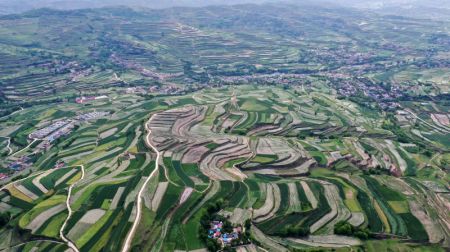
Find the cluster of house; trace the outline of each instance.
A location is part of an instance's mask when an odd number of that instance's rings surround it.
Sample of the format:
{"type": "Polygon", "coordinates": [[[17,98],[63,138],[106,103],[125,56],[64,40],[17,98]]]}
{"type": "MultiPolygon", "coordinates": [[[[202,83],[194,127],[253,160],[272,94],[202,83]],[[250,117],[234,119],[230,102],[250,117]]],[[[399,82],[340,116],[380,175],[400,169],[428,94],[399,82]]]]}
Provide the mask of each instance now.
{"type": "Polygon", "coordinates": [[[166,80],[166,79],[179,77],[183,75],[183,72],[173,73],[164,73],[156,71],[157,70],[148,69],[144,67],[138,63],[120,58],[120,57],[115,54],[112,54],[110,58],[113,62],[126,68],[135,70],[136,71],[140,72],[143,76],[152,78],[156,80],[166,80]]]}
{"type": "Polygon", "coordinates": [[[223,230],[223,222],[221,221],[215,221],[211,222],[211,228],[210,226],[208,237],[213,239],[217,239],[223,243],[225,245],[232,244],[230,243],[234,240],[239,239],[239,235],[242,231],[240,227],[233,228],[233,232],[229,233],[224,233],[223,230]]]}
{"type": "Polygon", "coordinates": [[[70,121],[66,120],[59,120],[61,121],[57,121],[46,127],[33,132],[29,135],[29,138],[34,139],[42,139],[58,129],[63,127],[70,123],[70,121]]]}
{"type": "Polygon", "coordinates": [[[70,120],[59,120],[61,121],[57,121],[46,127],[33,132],[29,135],[30,140],[31,139],[37,139],[44,140],[51,143],[60,137],[64,135],[69,134],[74,127],[74,123],[70,120]]]}
{"type": "Polygon", "coordinates": [[[345,47],[333,48],[327,47],[323,48],[315,47],[317,48],[312,48],[306,52],[304,56],[300,59],[300,63],[320,62],[326,64],[331,61],[337,64],[341,64],[350,65],[358,64],[359,65],[364,63],[373,61],[373,58],[377,56],[374,52],[363,52],[349,48],[345,47]]]}
{"type": "MultiPolygon", "coordinates": [[[[105,116],[109,114],[109,112],[92,112],[80,115],[79,115],[71,119],[67,119],[61,120],[54,122],[48,126],[35,131],[28,135],[30,139],[35,139],[44,140],[36,147],[41,150],[50,148],[52,143],[54,141],[62,136],[70,134],[76,124],[82,122],[100,118],[105,116]]],[[[28,156],[23,156],[9,163],[8,168],[14,173],[29,168],[32,164],[28,156]]],[[[7,178],[10,176],[6,173],[0,173],[0,181],[7,178]]],[[[58,162],[55,166],[55,168],[60,168],[66,165],[64,162],[58,162]]]]}
{"type": "Polygon", "coordinates": [[[38,146],[44,149],[48,148],[51,143],[62,136],[70,134],[76,124],[81,122],[86,121],[97,119],[105,116],[109,114],[108,112],[91,112],[86,114],[78,115],[72,119],[68,119],[57,121],[46,127],[32,132],[29,136],[30,139],[38,139],[45,141],[38,146]]]}
{"type": "Polygon", "coordinates": [[[308,85],[307,80],[307,74],[297,74],[275,73],[271,73],[269,74],[253,74],[249,75],[231,76],[223,76],[217,77],[217,82],[226,85],[237,84],[252,83],[260,84],[274,83],[289,84],[302,85],[300,84],[308,85]]]}
{"type": "Polygon", "coordinates": [[[140,94],[144,95],[149,94],[172,95],[183,94],[187,92],[188,91],[192,91],[192,90],[188,88],[180,87],[173,85],[165,85],[161,87],[154,85],[156,86],[151,86],[147,88],[141,87],[142,86],[134,87],[128,87],[125,91],[126,94],[140,94]]]}
{"type": "Polygon", "coordinates": [[[139,86],[140,87],[128,87],[125,91],[126,94],[142,94],[144,95],[148,93],[148,90],[143,87],[139,86]]]}
{"type": "MultiPolygon", "coordinates": [[[[28,168],[31,167],[32,163],[30,160],[31,159],[27,156],[23,156],[14,161],[9,164],[8,167],[12,172],[13,174],[28,168]]],[[[58,169],[63,167],[66,166],[66,163],[62,161],[59,161],[55,164],[54,168],[58,169]]],[[[6,179],[10,177],[10,174],[4,173],[0,173],[0,180],[6,179]]]]}
{"type": "Polygon", "coordinates": [[[26,156],[23,156],[12,162],[8,165],[8,168],[14,171],[20,171],[25,169],[31,166],[30,158],[26,156]]]}
{"type": "Polygon", "coordinates": [[[79,63],[75,61],[66,62],[65,60],[54,60],[53,62],[47,63],[39,64],[40,67],[45,67],[50,71],[54,73],[61,73],[72,72],[76,70],[81,69],[81,67],[79,63]]]}
{"type": "Polygon", "coordinates": [[[400,106],[395,100],[404,95],[404,88],[397,85],[393,85],[389,87],[385,87],[366,78],[342,78],[333,75],[329,75],[333,85],[335,86],[337,91],[339,95],[346,97],[356,96],[361,93],[365,95],[363,96],[369,97],[376,101],[382,109],[394,109],[400,106]]]}
{"type": "MultiPolygon", "coordinates": [[[[21,171],[30,167],[32,164],[29,157],[27,156],[23,156],[11,162],[7,165],[8,169],[9,169],[14,173],[21,171]]],[[[0,180],[7,179],[9,176],[9,174],[5,173],[0,173],[0,180]]]]}
{"type": "Polygon", "coordinates": [[[73,128],[74,128],[74,124],[71,122],[70,122],[52,133],[45,138],[45,140],[51,143],[62,136],[70,134],[73,128]]]}
{"type": "Polygon", "coordinates": [[[59,160],[55,165],[54,168],[57,169],[61,168],[67,165],[66,164],[64,161],[59,160]]]}
{"type": "Polygon", "coordinates": [[[88,68],[86,69],[70,69],[70,73],[71,81],[75,82],[80,80],[80,79],[89,75],[94,72],[92,68],[88,68]]]}
{"type": "Polygon", "coordinates": [[[108,96],[104,95],[100,95],[102,96],[92,96],[84,97],[86,96],[79,97],[78,96],[75,100],[76,103],[81,104],[91,101],[98,100],[108,99],[108,96]]]}
{"type": "Polygon", "coordinates": [[[106,112],[100,111],[102,112],[93,111],[95,112],[92,112],[76,116],[74,119],[80,121],[85,121],[94,120],[108,115],[109,113],[110,112],[106,112]]]}

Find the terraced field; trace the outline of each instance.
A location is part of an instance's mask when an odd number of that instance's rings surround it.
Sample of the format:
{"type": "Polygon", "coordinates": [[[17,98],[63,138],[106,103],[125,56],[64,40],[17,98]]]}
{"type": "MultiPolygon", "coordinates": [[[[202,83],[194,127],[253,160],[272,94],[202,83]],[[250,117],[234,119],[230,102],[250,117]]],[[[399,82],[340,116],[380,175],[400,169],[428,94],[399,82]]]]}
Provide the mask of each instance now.
{"type": "MultiPolygon", "coordinates": [[[[28,251],[45,247],[49,251],[71,248],[76,251],[188,251],[205,249],[211,241],[203,235],[202,220],[208,215],[221,216],[234,224],[249,228],[251,245],[273,251],[301,249],[373,246],[376,239],[390,239],[408,246],[426,243],[432,244],[430,248],[448,247],[450,243],[448,181],[437,165],[432,162],[426,167],[414,166],[416,155],[405,144],[398,141],[391,132],[379,127],[385,119],[380,112],[369,118],[361,117],[363,112],[358,106],[319,92],[295,94],[280,88],[259,88],[257,93],[247,94],[239,88],[207,89],[187,96],[157,97],[149,101],[135,96],[116,97],[110,104],[94,103],[96,109],[108,109],[110,116],[84,123],[45,151],[32,144],[20,154],[6,156],[11,162],[25,155],[33,160],[33,164],[0,190],[0,211],[8,216],[10,224],[0,229],[1,237],[10,237],[0,248],[16,247],[28,251]],[[281,104],[271,95],[275,93],[295,103],[281,104]],[[340,225],[351,225],[353,232],[341,231],[340,225]],[[318,100],[334,102],[335,106],[328,106],[318,100]],[[434,180],[422,174],[435,173],[434,180]],[[419,175],[410,176],[411,168],[419,175]],[[221,208],[211,210],[218,203],[221,208]]],[[[33,120],[37,129],[49,119],[37,110],[32,117],[22,115],[29,113],[27,109],[14,115],[24,125],[33,120]]],[[[20,127],[10,136],[15,149],[16,138],[34,129],[20,127]]],[[[56,109],[78,109],[89,111],[90,107],[75,105],[58,105],[56,109]]]]}
{"type": "Polygon", "coordinates": [[[413,17],[413,9],[394,15],[390,11],[349,9],[345,6],[316,6],[314,1],[294,1],[290,4],[270,3],[159,9],[116,7],[69,10],[39,9],[20,14],[4,15],[4,0],[0,0],[0,251],[123,251],[218,251],[226,242],[225,251],[450,251],[450,78],[450,23],[444,8],[421,9],[418,17],[413,17]]]}

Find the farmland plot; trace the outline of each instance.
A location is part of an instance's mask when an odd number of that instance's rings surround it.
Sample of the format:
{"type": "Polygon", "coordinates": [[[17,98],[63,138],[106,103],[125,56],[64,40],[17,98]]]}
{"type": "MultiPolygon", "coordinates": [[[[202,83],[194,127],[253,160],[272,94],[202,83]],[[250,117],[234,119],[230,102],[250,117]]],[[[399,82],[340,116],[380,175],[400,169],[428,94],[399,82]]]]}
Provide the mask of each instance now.
{"type": "MultiPolygon", "coordinates": [[[[446,158],[444,149],[431,155],[406,143],[400,144],[397,138],[387,130],[378,128],[387,123],[381,115],[373,115],[370,120],[362,116],[363,110],[351,101],[337,99],[333,96],[304,91],[299,87],[295,92],[274,87],[262,87],[254,92],[241,92],[255,89],[247,86],[207,90],[183,96],[146,97],[128,94],[110,100],[88,105],[73,105],[82,110],[103,109],[111,112],[110,116],[81,125],[69,136],[36,158],[37,164],[25,178],[7,186],[0,196],[0,212],[8,212],[21,229],[30,229],[32,239],[43,236],[59,240],[58,230],[68,216],[66,201],[67,187],[81,179],[80,169],[69,166],[73,164],[85,164],[86,176],[73,187],[69,204],[72,212],[63,231],[80,251],[119,251],[138,214],[136,198],[146,179],[153,174],[143,193],[142,214],[130,246],[134,251],[188,251],[205,250],[207,244],[202,237],[208,234],[207,228],[211,219],[223,217],[234,225],[251,225],[250,232],[262,248],[271,251],[284,251],[314,247],[329,249],[365,246],[366,242],[353,237],[334,235],[334,227],[338,222],[343,221],[372,233],[373,237],[388,237],[394,240],[403,239],[407,242],[447,244],[448,239],[448,202],[445,171],[436,168],[446,158]],[[393,164],[406,176],[413,166],[418,177],[396,177],[388,175],[393,164]],[[155,164],[155,148],[162,158],[155,164]],[[65,160],[68,166],[51,168],[65,160]],[[413,165],[418,163],[429,164],[426,168],[413,165]],[[310,231],[309,237],[300,233],[310,231]]],[[[16,140],[20,142],[27,139],[28,126],[19,130],[16,140]]],[[[248,245],[236,247],[238,251],[253,251],[260,248],[248,245]]],[[[39,116],[46,119],[62,113],[55,110],[39,116]]],[[[150,29],[146,29],[149,36],[161,36],[150,29]]],[[[58,246],[47,250],[55,250],[68,245],[58,246]]],[[[36,119],[42,127],[47,123],[36,119]]],[[[171,24],[160,24],[172,28],[171,24]]]]}

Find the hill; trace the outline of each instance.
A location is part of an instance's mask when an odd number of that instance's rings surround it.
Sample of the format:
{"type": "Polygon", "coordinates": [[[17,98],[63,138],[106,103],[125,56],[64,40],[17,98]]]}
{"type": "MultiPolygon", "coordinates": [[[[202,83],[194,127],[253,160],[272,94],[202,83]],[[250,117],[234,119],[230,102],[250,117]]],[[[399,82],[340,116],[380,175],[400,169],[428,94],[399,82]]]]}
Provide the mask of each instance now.
{"type": "Polygon", "coordinates": [[[332,6],[273,4],[243,4],[229,6],[177,7],[157,10],[116,7],[68,10],[36,9],[24,13],[0,15],[0,250],[37,251],[229,251],[446,251],[450,246],[449,184],[450,180],[450,97],[449,21],[386,14],[376,11],[332,6]]]}

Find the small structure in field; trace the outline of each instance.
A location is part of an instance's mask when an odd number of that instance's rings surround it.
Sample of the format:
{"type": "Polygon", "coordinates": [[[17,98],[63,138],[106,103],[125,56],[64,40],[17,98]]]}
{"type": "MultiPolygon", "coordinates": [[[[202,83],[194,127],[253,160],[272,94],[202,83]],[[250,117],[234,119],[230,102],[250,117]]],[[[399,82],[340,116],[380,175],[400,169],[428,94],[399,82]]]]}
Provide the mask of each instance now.
{"type": "Polygon", "coordinates": [[[57,162],[54,167],[56,169],[62,168],[62,167],[66,166],[66,163],[65,162],[60,160],[60,161],[57,162]]]}
{"type": "Polygon", "coordinates": [[[231,245],[232,241],[237,240],[240,238],[240,234],[242,233],[242,229],[240,226],[236,227],[233,228],[232,232],[226,232],[224,229],[224,223],[221,221],[214,221],[212,222],[211,223],[211,227],[209,230],[208,234],[208,238],[216,239],[220,241],[224,246],[229,245],[231,245]]]}
{"type": "Polygon", "coordinates": [[[1,180],[5,179],[9,177],[6,173],[0,173],[0,180],[1,180]]]}
{"type": "Polygon", "coordinates": [[[77,97],[75,100],[76,103],[81,104],[91,101],[97,100],[108,99],[108,96],[104,95],[100,95],[102,96],[91,96],[87,97],[83,96],[81,97],[77,97]]]}
{"type": "Polygon", "coordinates": [[[32,164],[29,157],[25,156],[21,156],[21,157],[14,161],[9,164],[8,167],[11,170],[16,171],[14,172],[25,170],[23,169],[29,168],[32,164]]]}

